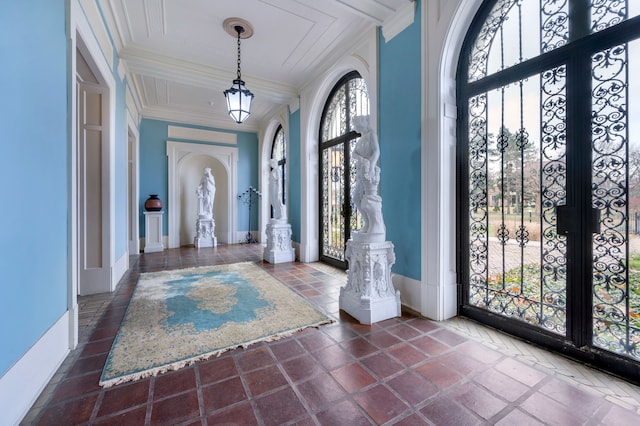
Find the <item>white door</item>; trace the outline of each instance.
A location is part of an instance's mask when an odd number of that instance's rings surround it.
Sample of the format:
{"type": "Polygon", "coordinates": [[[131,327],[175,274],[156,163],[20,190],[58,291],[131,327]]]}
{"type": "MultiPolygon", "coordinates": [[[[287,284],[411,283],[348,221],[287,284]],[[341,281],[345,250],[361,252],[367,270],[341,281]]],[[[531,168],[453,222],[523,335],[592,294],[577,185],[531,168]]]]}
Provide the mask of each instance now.
{"type": "Polygon", "coordinates": [[[77,140],[78,164],[78,219],[79,263],[79,295],[85,295],[111,291],[111,275],[109,257],[109,192],[108,165],[109,153],[107,136],[108,110],[106,103],[106,89],[94,85],[79,83],[78,88],[77,112],[78,116],[77,140]]]}

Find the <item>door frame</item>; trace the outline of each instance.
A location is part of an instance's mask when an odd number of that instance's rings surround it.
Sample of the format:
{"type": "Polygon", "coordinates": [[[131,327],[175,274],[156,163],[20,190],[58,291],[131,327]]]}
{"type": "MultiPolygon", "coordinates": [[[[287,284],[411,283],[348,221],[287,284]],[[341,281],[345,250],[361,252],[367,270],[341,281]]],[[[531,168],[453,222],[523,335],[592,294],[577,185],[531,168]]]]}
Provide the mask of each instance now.
{"type": "MultiPolygon", "coordinates": [[[[591,206],[591,150],[579,145],[580,141],[588,140],[591,146],[592,135],[591,126],[585,126],[580,118],[590,117],[591,103],[577,101],[587,96],[591,100],[589,55],[629,40],[639,40],[640,30],[628,22],[619,24],[617,32],[605,31],[574,43],[572,51],[568,51],[566,55],[559,49],[545,55],[543,59],[533,58],[530,62],[535,64],[528,71],[550,69],[562,65],[567,67],[566,91],[567,103],[573,102],[577,105],[567,109],[566,123],[567,153],[567,205],[572,206],[569,222],[577,224],[575,230],[567,237],[567,275],[566,298],[569,302],[566,308],[566,335],[560,335],[536,326],[501,315],[468,303],[469,285],[469,192],[468,145],[457,142],[457,204],[456,213],[458,257],[457,268],[459,287],[458,312],[462,315],[557,352],[605,370],[631,381],[640,383],[639,361],[608,351],[593,344],[592,283],[592,249],[591,234],[592,222],[591,209],[579,206],[591,206]],[[588,184],[583,183],[588,176],[588,184]]],[[[470,53],[463,49],[459,55],[460,60],[457,80],[459,109],[467,106],[470,98],[476,94],[487,93],[503,84],[489,77],[474,83],[474,88],[460,94],[460,79],[470,53]]],[[[500,71],[505,81],[518,82],[519,70],[514,67],[500,71]]],[[[456,135],[467,135],[469,115],[464,114],[462,118],[458,118],[456,135]]],[[[473,28],[468,28],[465,37],[470,36],[473,28]]],[[[480,7],[487,9],[487,2],[480,7]]]]}

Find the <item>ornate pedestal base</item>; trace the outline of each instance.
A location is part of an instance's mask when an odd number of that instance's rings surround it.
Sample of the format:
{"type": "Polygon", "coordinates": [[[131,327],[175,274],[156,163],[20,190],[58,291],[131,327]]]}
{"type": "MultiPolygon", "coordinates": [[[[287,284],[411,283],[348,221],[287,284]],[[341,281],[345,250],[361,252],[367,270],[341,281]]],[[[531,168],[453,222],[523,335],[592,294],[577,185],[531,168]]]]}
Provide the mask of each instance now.
{"type": "Polygon", "coordinates": [[[394,246],[390,241],[380,242],[359,242],[348,240],[345,256],[349,264],[347,286],[340,288],[339,304],[340,308],[351,315],[363,324],[370,324],[390,318],[399,317],[401,312],[400,292],[395,290],[391,279],[391,266],[395,263],[394,246]]]}
{"type": "Polygon", "coordinates": [[[196,223],[196,236],[194,239],[194,244],[196,248],[213,247],[217,247],[217,239],[214,234],[215,228],[215,222],[213,218],[207,217],[200,217],[196,223]]]}
{"type": "Polygon", "coordinates": [[[144,252],[146,253],[159,252],[164,250],[163,239],[163,229],[162,225],[163,219],[163,211],[144,211],[145,219],[145,241],[144,252]]]}
{"type": "Polygon", "coordinates": [[[271,219],[266,227],[267,244],[263,253],[263,259],[272,264],[290,262],[295,261],[295,250],[292,246],[291,237],[292,233],[291,229],[291,225],[283,221],[271,219]]]}

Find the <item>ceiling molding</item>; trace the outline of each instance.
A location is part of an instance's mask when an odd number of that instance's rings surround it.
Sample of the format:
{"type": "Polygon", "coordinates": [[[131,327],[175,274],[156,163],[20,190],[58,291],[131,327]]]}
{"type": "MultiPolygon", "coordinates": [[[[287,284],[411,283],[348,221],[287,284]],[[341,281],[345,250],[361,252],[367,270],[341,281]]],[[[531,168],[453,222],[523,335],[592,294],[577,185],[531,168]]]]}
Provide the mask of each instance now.
{"type": "MultiPolygon", "coordinates": [[[[127,47],[121,50],[121,58],[127,62],[128,69],[133,73],[146,75],[168,80],[172,80],[191,85],[202,85],[223,91],[228,88],[236,77],[234,72],[181,60],[176,58],[162,55],[144,49],[133,47],[127,47]]],[[[297,96],[297,88],[290,86],[286,86],[249,75],[244,75],[243,79],[254,94],[262,96],[274,102],[281,103],[286,103],[297,96]]]]}
{"type": "Polygon", "coordinates": [[[385,38],[385,42],[388,42],[414,22],[415,16],[416,5],[415,1],[410,0],[404,6],[399,9],[392,15],[387,18],[383,24],[382,29],[383,37],[385,38]]]}

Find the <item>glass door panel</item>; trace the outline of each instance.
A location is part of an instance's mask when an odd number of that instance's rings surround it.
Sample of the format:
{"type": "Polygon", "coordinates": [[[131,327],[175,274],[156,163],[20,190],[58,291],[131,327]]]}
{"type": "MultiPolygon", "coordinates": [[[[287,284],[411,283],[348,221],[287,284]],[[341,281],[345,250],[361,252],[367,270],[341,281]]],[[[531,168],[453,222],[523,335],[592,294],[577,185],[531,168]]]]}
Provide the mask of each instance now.
{"type": "Polygon", "coordinates": [[[559,67],[508,86],[476,96],[469,102],[469,200],[470,242],[469,246],[470,304],[562,334],[566,334],[566,237],[557,232],[556,207],[565,203],[566,167],[565,127],[562,110],[556,107],[565,100],[564,67],[559,67]]]}
{"type": "Polygon", "coordinates": [[[598,226],[593,236],[593,345],[624,356],[640,359],[640,223],[640,137],[640,86],[629,84],[628,75],[640,75],[640,42],[635,41],[594,53],[592,59],[592,204],[598,215],[598,226]]]}

